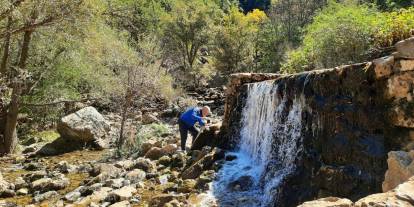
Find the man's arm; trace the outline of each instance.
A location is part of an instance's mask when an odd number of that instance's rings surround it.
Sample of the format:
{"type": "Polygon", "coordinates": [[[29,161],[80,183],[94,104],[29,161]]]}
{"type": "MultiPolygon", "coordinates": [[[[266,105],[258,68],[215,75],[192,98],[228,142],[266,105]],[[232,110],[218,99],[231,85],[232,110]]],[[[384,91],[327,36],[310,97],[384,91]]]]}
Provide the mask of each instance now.
{"type": "Polygon", "coordinates": [[[194,111],[192,114],[192,118],[197,121],[200,125],[201,126],[205,126],[205,122],[202,117],[196,115],[198,114],[194,111]]]}

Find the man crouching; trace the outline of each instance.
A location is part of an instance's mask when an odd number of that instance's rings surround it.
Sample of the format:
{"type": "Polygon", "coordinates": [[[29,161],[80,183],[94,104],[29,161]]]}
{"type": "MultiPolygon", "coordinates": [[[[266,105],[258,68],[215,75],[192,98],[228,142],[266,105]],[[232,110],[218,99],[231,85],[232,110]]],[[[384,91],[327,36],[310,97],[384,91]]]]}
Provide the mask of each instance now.
{"type": "Polygon", "coordinates": [[[206,123],[204,119],[207,116],[211,113],[209,106],[205,106],[201,108],[197,107],[194,107],[190,108],[181,115],[178,121],[180,134],[181,138],[181,148],[184,152],[185,148],[188,134],[188,132],[190,132],[193,138],[193,143],[196,138],[199,132],[199,130],[194,126],[197,121],[201,127],[205,127],[206,123]]]}

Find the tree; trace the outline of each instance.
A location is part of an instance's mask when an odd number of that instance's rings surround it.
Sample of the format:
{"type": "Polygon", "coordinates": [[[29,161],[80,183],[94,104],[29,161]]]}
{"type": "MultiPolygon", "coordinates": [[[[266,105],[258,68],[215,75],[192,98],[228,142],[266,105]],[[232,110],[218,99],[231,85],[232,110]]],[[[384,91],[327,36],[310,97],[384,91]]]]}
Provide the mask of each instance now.
{"type": "Polygon", "coordinates": [[[237,7],[232,7],[227,15],[225,15],[223,19],[223,24],[216,33],[215,37],[214,52],[213,50],[214,64],[215,68],[225,74],[244,71],[255,71],[256,63],[255,65],[259,51],[258,45],[259,31],[260,26],[267,18],[264,12],[258,10],[254,10],[246,15],[240,11],[237,7]]]}
{"type": "Polygon", "coordinates": [[[316,12],[322,8],[327,4],[327,0],[277,0],[273,1],[269,14],[269,18],[271,18],[273,22],[280,25],[280,29],[283,34],[288,42],[295,46],[299,44],[302,37],[302,31],[305,26],[310,23],[312,19],[316,12]]]}
{"type": "Polygon", "coordinates": [[[0,24],[6,24],[7,26],[0,30],[0,38],[4,38],[5,44],[1,66],[2,77],[7,77],[10,88],[10,102],[2,107],[2,113],[0,122],[3,126],[0,126],[2,141],[0,145],[0,154],[8,153],[12,153],[17,143],[16,127],[18,114],[21,104],[21,100],[22,96],[26,91],[30,87],[26,79],[28,77],[26,67],[28,63],[29,55],[29,51],[31,46],[33,35],[39,28],[67,21],[79,12],[82,1],[79,0],[49,1],[34,0],[30,1],[3,1],[0,16],[0,24]],[[18,56],[15,65],[9,61],[10,53],[10,42],[12,38],[16,38],[22,33],[22,38],[18,56]],[[21,15],[14,15],[18,13],[21,15]]]}
{"type": "Polygon", "coordinates": [[[164,54],[169,58],[175,60],[184,71],[193,75],[195,80],[199,72],[200,68],[197,61],[201,56],[200,49],[208,46],[211,41],[211,32],[220,14],[220,10],[214,2],[199,0],[194,1],[178,1],[173,4],[172,9],[168,16],[166,16],[163,22],[163,42],[164,54]]]}

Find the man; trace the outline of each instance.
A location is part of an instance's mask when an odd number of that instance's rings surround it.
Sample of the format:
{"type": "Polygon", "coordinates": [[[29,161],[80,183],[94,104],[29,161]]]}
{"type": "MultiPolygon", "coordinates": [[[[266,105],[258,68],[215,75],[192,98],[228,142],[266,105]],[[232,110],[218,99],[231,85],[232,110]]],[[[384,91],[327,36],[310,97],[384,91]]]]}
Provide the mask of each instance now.
{"type": "Polygon", "coordinates": [[[186,142],[187,140],[188,132],[190,132],[193,138],[193,142],[195,140],[199,132],[199,130],[194,126],[197,121],[203,128],[206,124],[206,123],[203,119],[211,113],[209,106],[205,106],[201,108],[197,107],[194,107],[190,108],[181,115],[178,122],[181,139],[181,148],[184,152],[185,150],[186,142]]]}

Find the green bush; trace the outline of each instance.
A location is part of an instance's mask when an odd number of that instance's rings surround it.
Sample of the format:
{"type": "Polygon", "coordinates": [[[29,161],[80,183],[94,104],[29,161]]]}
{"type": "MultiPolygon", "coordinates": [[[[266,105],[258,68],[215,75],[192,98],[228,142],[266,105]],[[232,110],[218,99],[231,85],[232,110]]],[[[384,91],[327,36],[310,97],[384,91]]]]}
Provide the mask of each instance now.
{"type": "Polygon", "coordinates": [[[377,19],[377,27],[373,33],[374,43],[375,47],[388,47],[393,45],[397,42],[404,39],[410,37],[410,30],[414,29],[414,8],[412,7],[407,9],[402,9],[398,11],[389,12],[381,13],[380,18],[377,19]]]}
{"type": "Polygon", "coordinates": [[[369,50],[392,46],[397,42],[410,36],[410,30],[414,28],[414,8],[402,9],[398,11],[390,12],[380,12],[371,6],[358,4],[352,1],[351,2],[339,3],[332,1],[314,18],[313,24],[308,25],[301,47],[292,51],[288,52],[287,59],[282,66],[282,72],[287,73],[297,72],[319,68],[327,68],[345,64],[350,64],[369,60],[369,50]]]}

